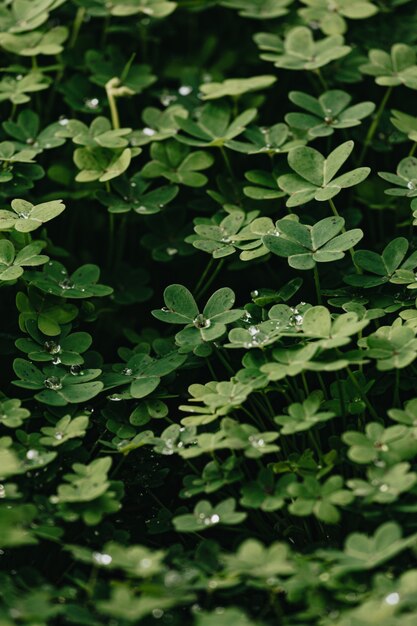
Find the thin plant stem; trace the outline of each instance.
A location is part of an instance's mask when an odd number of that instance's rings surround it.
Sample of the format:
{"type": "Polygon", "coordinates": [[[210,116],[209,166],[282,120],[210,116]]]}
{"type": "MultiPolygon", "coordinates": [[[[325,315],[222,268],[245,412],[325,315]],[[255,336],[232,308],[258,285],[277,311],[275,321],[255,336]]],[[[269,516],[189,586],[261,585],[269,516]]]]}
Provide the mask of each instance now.
{"type": "Polygon", "coordinates": [[[194,293],[198,293],[198,292],[203,284],[215,261],[213,257],[211,257],[199,279],[194,289],[194,293]]]}
{"type": "Polygon", "coordinates": [[[316,263],[314,266],[313,272],[315,288],[318,303],[321,305],[322,304],[321,289],[319,275],[317,265],[316,263]]]}
{"type": "Polygon", "coordinates": [[[367,151],[377,129],[383,112],[386,106],[392,91],[393,87],[391,85],[386,91],[381,101],[375,116],[368,130],[359,159],[359,164],[362,164],[366,155],[367,151]]]}
{"type": "Polygon", "coordinates": [[[217,275],[221,269],[224,263],[224,259],[221,259],[217,265],[214,271],[202,287],[196,298],[197,299],[201,298],[203,294],[207,291],[210,286],[215,279],[217,275]]]}
{"type": "Polygon", "coordinates": [[[359,393],[361,397],[366,405],[369,411],[369,412],[374,419],[378,419],[378,416],[375,410],[371,404],[369,400],[359,384],[350,368],[348,366],[347,371],[349,378],[359,393]]]}
{"type": "Polygon", "coordinates": [[[69,49],[73,48],[78,38],[79,33],[83,23],[86,12],[86,10],[84,7],[80,7],[77,11],[74,20],[70,39],[68,45],[69,49]]]}
{"type": "MultiPolygon", "coordinates": [[[[354,258],[354,252],[353,248],[349,248],[349,253],[351,257],[353,263],[356,269],[357,273],[361,274],[363,273],[360,267],[356,265],[354,258]]],[[[340,217],[340,215],[331,197],[329,200],[329,204],[333,213],[336,217],[340,217]]],[[[346,232],[346,229],[343,225],[342,232],[346,232]]]]}

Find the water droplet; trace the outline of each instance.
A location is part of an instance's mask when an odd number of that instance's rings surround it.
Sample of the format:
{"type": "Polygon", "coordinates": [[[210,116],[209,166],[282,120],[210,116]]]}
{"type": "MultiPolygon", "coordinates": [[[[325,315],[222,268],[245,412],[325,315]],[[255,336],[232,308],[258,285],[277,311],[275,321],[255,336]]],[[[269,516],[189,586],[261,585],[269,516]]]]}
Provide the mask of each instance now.
{"type": "Polygon", "coordinates": [[[165,312],[172,312],[170,308],[165,306],[164,308],[163,306],[161,310],[165,312]]]}
{"type": "Polygon", "coordinates": [[[257,290],[252,290],[250,294],[252,298],[256,298],[259,294],[259,291],[257,290]]]}
{"type": "Polygon", "coordinates": [[[210,521],[212,524],[216,524],[220,522],[220,518],[218,514],[213,514],[210,519],[210,521]]]}
{"type": "Polygon", "coordinates": [[[193,90],[193,89],[191,86],[187,85],[182,85],[179,89],[178,91],[181,96],[186,96],[190,94],[193,90]]]}
{"type": "Polygon", "coordinates": [[[47,352],[52,355],[57,354],[61,352],[61,346],[54,341],[50,340],[52,341],[47,341],[44,343],[44,347],[47,352]]]}
{"type": "Polygon", "coordinates": [[[250,435],[248,439],[252,446],[256,448],[262,447],[266,444],[265,443],[263,439],[257,435],[250,435]]]}
{"type": "Polygon", "coordinates": [[[152,610],[152,615],[155,619],[159,619],[163,617],[164,613],[164,612],[162,609],[156,608],[152,610]]]}
{"type": "Polygon", "coordinates": [[[173,256],[177,254],[178,253],[178,249],[169,247],[166,250],[166,251],[169,256],[173,256]]]}
{"type": "Polygon", "coordinates": [[[93,110],[98,108],[99,104],[99,99],[95,97],[95,98],[88,99],[84,100],[85,106],[88,108],[93,110]]]}
{"type": "Polygon", "coordinates": [[[31,461],[35,461],[37,460],[39,456],[39,452],[38,451],[34,449],[29,449],[26,454],[26,458],[31,461]]]}
{"type": "Polygon", "coordinates": [[[26,139],[26,144],[31,145],[33,145],[35,140],[33,139],[35,138],[30,138],[32,137],[26,139]]]}
{"type": "Polygon", "coordinates": [[[79,365],[72,365],[70,368],[70,373],[73,375],[79,375],[81,371],[81,366],[79,365]]]}
{"type": "Polygon", "coordinates": [[[202,329],[207,328],[211,326],[211,321],[208,319],[202,314],[198,314],[193,321],[194,326],[199,329],[202,329]]]}
{"type": "Polygon", "coordinates": [[[52,360],[52,364],[57,365],[61,364],[61,358],[59,356],[55,356],[52,360]]]}
{"type": "Polygon", "coordinates": [[[63,439],[63,433],[58,431],[54,434],[54,438],[59,441],[63,439]]]}
{"type": "Polygon", "coordinates": [[[2,499],[6,497],[6,492],[5,488],[3,484],[0,484],[0,498],[2,499]]]}
{"type": "Polygon", "coordinates": [[[152,563],[150,559],[145,558],[140,560],[139,565],[141,569],[148,569],[151,565],[152,563]]]}
{"type": "MultiPolygon", "coordinates": [[[[22,74],[18,74],[17,76],[16,74],[16,80],[18,81],[22,80],[23,76],[22,74]]],[[[20,22],[20,23],[23,27],[24,23],[24,22],[20,22]]]]}
{"type": "Polygon", "coordinates": [[[93,560],[98,564],[101,565],[108,565],[112,562],[112,558],[110,555],[106,554],[102,554],[98,552],[94,552],[92,555],[93,560]]]}
{"type": "Polygon", "coordinates": [[[59,282],[59,287],[64,290],[72,289],[74,287],[74,283],[68,278],[66,278],[59,282]]]}
{"type": "Polygon", "coordinates": [[[127,376],[131,376],[133,374],[133,370],[132,369],[127,367],[122,370],[122,374],[127,376]]]}
{"type": "Polygon", "coordinates": [[[400,597],[398,593],[396,592],[395,592],[388,594],[384,599],[387,604],[392,606],[395,605],[399,603],[400,597]]]}
{"type": "Polygon", "coordinates": [[[383,492],[387,492],[389,490],[389,486],[387,484],[383,484],[379,487],[379,491],[383,492]]]}
{"type": "Polygon", "coordinates": [[[171,104],[177,100],[177,96],[170,94],[164,93],[166,94],[162,94],[160,98],[160,101],[163,106],[167,107],[171,104]]]}
{"type": "Polygon", "coordinates": [[[153,129],[149,127],[144,127],[142,131],[144,135],[148,136],[152,136],[156,134],[156,131],[153,129]]]}
{"type": "Polygon", "coordinates": [[[410,180],[407,184],[407,188],[410,190],[414,190],[415,188],[415,184],[411,181],[410,180]]]}
{"type": "Polygon", "coordinates": [[[324,121],[327,125],[329,125],[334,121],[332,117],[330,116],[325,116],[324,121]]]}
{"type": "Polygon", "coordinates": [[[23,211],[18,213],[18,217],[22,219],[28,219],[30,217],[31,211],[23,211]]]}
{"type": "Polygon", "coordinates": [[[260,333],[259,332],[261,331],[255,326],[250,326],[248,329],[249,334],[253,337],[260,333]]]}
{"type": "Polygon", "coordinates": [[[69,121],[69,119],[65,117],[60,117],[59,121],[58,122],[61,126],[65,126],[68,125],[69,121]]]}
{"type": "Polygon", "coordinates": [[[60,378],[59,378],[55,376],[52,376],[44,380],[44,385],[49,389],[54,390],[58,390],[62,389],[62,384],[60,378]]]}

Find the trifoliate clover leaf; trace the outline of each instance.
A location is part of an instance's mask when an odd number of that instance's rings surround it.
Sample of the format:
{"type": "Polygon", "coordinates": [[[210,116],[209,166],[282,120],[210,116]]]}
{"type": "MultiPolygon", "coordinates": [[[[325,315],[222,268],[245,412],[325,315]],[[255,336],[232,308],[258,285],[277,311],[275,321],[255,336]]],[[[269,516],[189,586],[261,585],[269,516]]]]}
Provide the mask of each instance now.
{"type": "Polygon", "coordinates": [[[17,148],[22,150],[28,147],[39,152],[60,146],[65,143],[65,139],[56,136],[57,131],[61,128],[59,122],[51,124],[41,130],[40,117],[35,112],[30,109],[25,109],[18,114],[16,122],[8,120],[1,124],[6,133],[12,137],[15,143],[17,148]]]}
{"type": "Polygon", "coordinates": [[[344,479],[340,476],[335,475],[328,478],[322,485],[317,479],[312,476],[305,477],[302,483],[294,482],[289,485],[287,489],[289,495],[295,499],[288,507],[289,512],[297,516],[305,516],[314,515],[316,518],[329,524],[336,524],[340,519],[340,514],[338,507],[345,506],[351,503],[354,498],[353,494],[348,490],[344,488],[344,479]]]}
{"type": "Polygon", "coordinates": [[[6,76],[0,81],[0,102],[8,100],[15,105],[23,104],[31,101],[29,94],[47,89],[50,83],[50,79],[42,73],[32,72],[24,76],[18,75],[16,77],[6,76]]]}
{"type": "Polygon", "coordinates": [[[236,552],[231,554],[222,554],[221,559],[225,564],[227,572],[232,576],[247,577],[264,580],[273,577],[290,576],[294,571],[294,566],[289,548],[287,544],[279,542],[272,543],[269,547],[265,546],[259,541],[255,539],[247,539],[240,544],[236,552]]]}
{"type": "Polygon", "coordinates": [[[334,35],[315,41],[309,28],[302,26],[298,26],[291,29],[286,36],[283,46],[283,52],[279,39],[275,41],[273,35],[269,38],[261,37],[257,36],[257,42],[263,50],[268,50],[268,54],[260,56],[262,58],[274,62],[276,67],[292,70],[315,70],[322,67],[335,60],[347,55],[351,49],[349,46],[344,45],[344,38],[340,35],[334,35]],[[276,50],[278,53],[270,54],[276,50]]]}
{"type": "Polygon", "coordinates": [[[206,176],[200,173],[203,170],[207,169],[213,164],[214,160],[212,156],[206,152],[202,151],[198,151],[192,152],[188,147],[173,140],[169,140],[162,143],[152,143],[150,153],[152,160],[147,163],[141,171],[141,176],[145,178],[156,178],[163,177],[167,179],[172,183],[181,184],[192,187],[200,187],[206,184],[208,180],[206,176]]]}
{"type": "MultiPolygon", "coordinates": [[[[222,416],[226,415],[236,407],[242,404],[253,390],[253,386],[234,380],[229,381],[211,382],[204,385],[198,384],[191,385],[188,390],[191,396],[189,405],[180,405],[179,409],[187,413],[187,417],[183,418],[180,422],[186,426],[197,426],[207,424],[217,419],[222,416]],[[197,401],[203,403],[203,406],[196,405],[197,401]]],[[[206,439],[204,439],[204,446],[209,445],[216,439],[210,440],[208,445],[206,439]]],[[[195,456],[195,447],[189,451],[190,455],[195,456]]],[[[225,434],[223,431],[219,436],[222,441],[225,434]]],[[[218,441],[215,442],[217,447],[218,441]]]]}
{"type": "Polygon", "coordinates": [[[402,538],[402,532],[400,526],[394,522],[386,522],[378,527],[373,535],[369,536],[361,533],[351,533],[346,540],[343,552],[335,551],[322,551],[322,556],[331,560],[335,563],[331,568],[331,574],[337,577],[345,575],[350,572],[371,570],[391,559],[401,552],[415,545],[417,539],[415,534],[410,535],[406,538],[402,538]]]}
{"type": "Polygon", "coordinates": [[[176,120],[177,117],[188,118],[188,111],[180,105],[173,105],[162,111],[154,107],[149,107],[145,108],[142,114],[142,118],[145,125],[143,129],[133,130],[130,136],[130,144],[133,146],[141,146],[152,142],[161,141],[173,137],[177,134],[179,127],[176,120]]]}
{"type": "Polygon", "coordinates": [[[46,32],[40,31],[33,31],[29,33],[22,34],[4,33],[0,33],[0,47],[13,54],[32,57],[39,55],[57,55],[61,53],[63,49],[63,44],[68,36],[68,29],[63,26],[57,26],[46,32]]]}
{"type": "Polygon", "coordinates": [[[177,532],[200,532],[217,525],[235,525],[239,524],[247,517],[246,513],[235,511],[236,504],[234,498],[229,498],[214,506],[211,505],[209,501],[203,500],[198,503],[194,509],[193,514],[184,514],[173,518],[173,523],[177,532]]]}
{"type": "Polygon", "coordinates": [[[359,464],[366,464],[378,462],[393,464],[401,460],[395,448],[395,444],[408,437],[408,429],[402,425],[391,426],[386,428],[380,423],[376,422],[366,424],[365,433],[354,431],[347,431],[342,435],[342,439],[349,447],[347,454],[350,460],[359,464]]]}
{"type": "Polygon", "coordinates": [[[190,291],[184,285],[174,284],[166,288],[164,292],[165,307],[161,310],[152,310],[152,315],[161,321],[173,324],[185,325],[184,329],[175,335],[178,345],[188,349],[194,349],[202,343],[214,341],[223,335],[226,331],[226,325],[235,321],[243,315],[243,310],[231,309],[236,299],[233,291],[229,288],[221,288],[212,294],[201,313],[190,291]]]}
{"type": "Polygon", "coordinates": [[[152,550],[144,546],[136,545],[124,546],[115,542],[107,542],[99,552],[92,551],[87,548],[79,546],[71,545],[66,548],[72,553],[77,560],[105,569],[113,570],[114,569],[125,572],[129,577],[138,578],[146,578],[154,576],[164,570],[163,560],[165,555],[164,550],[152,550]]]}
{"type": "Polygon", "coordinates": [[[19,33],[28,31],[32,31],[42,25],[48,20],[50,11],[51,11],[63,4],[64,0],[42,0],[34,3],[30,0],[22,0],[18,2],[10,4],[6,7],[2,8],[2,30],[13,33],[19,33]]]}
{"type": "Polygon", "coordinates": [[[317,339],[320,347],[326,350],[345,345],[351,341],[351,337],[358,333],[370,323],[370,319],[359,319],[357,313],[353,312],[344,313],[332,319],[330,312],[325,306],[316,306],[308,309],[304,314],[301,329],[305,336],[317,339]]]}
{"type": "Polygon", "coordinates": [[[335,413],[328,411],[320,411],[320,407],[323,401],[323,391],[314,391],[301,403],[293,403],[288,406],[288,415],[279,415],[274,417],[274,421],[282,427],[280,432],[285,435],[307,430],[313,427],[318,423],[325,422],[335,417],[335,413]]]}
{"type": "Polygon", "coordinates": [[[123,493],[121,484],[114,481],[109,481],[108,476],[112,462],[111,457],[101,457],[86,465],[79,463],[72,465],[73,473],[64,474],[65,483],[58,485],[57,494],[50,497],[51,503],[57,507],[58,514],[68,521],[75,521],[81,517],[86,525],[95,525],[100,522],[104,515],[116,512],[120,507],[120,499],[123,493]]]}
{"type": "Polygon", "coordinates": [[[77,403],[84,402],[93,398],[103,389],[103,383],[95,380],[101,373],[101,369],[73,369],[69,371],[59,366],[46,366],[42,371],[30,362],[23,359],[16,358],[13,365],[14,370],[19,379],[14,382],[17,386],[38,391],[34,396],[38,401],[53,406],[65,406],[69,403],[77,403]]]}
{"type": "MultiPolygon", "coordinates": [[[[271,156],[282,153],[287,153],[295,147],[302,145],[305,143],[302,139],[295,138],[286,124],[282,123],[278,123],[270,127],[258,127],[254,126],[249,128],[243,133],[242,140],[232,140],[228,142],[227,147],[232,150],[246,154],[260,154],[265,153],[271,156]]],[[[268,174],[263,172],[265,176],[268,174]]]]}
{"type": "Polygon", "coordinates": [[[398,318],[392,326],[381,326],[373,333],[365,338],[363,342],[367,348],[366,355],[376,360],[377,369],[381,371],[385,371],[404,368],[414,361],[417,356],[417,346],[416,329],[409,326],[402,326],[402,320],[398,318]]]}
{"type": "Polygon", "coordinates": [[[375,503],[386,504],[391,503],[398,499],[401,494],[411,490],[417,480],[417,474],[414,472],[410,472],[411,465],[408,463],[398,463],[391,467],[387,468],[379,467],[370,467],[367,471],[367,481],[360,479],[352,479],[347,481],[347,486],[352,490],[354,495],[364,499],[365,503],[375,503]]]}
{"type": "Polygon", "coordinates": [[[43,436],[39,440],[42,445],[54,447],[59,446],[71,439],[76,438],[81,438],[85,435],[89,422],[88,416],[77,416],[72,419],[70,415],[66,415],[58,421],[54,427],[42,427],[41,430],[43,436]]]}
{"type": "Polygon", "coordinates": [[[11,207],[14,211],[0,210],[0,230],[12,229],[13,227],[17,232],[27,233],[37,229],[43,224],[60,215],[64,211],[65,206],[61,200],[55,200],[34,205],[26,200],[20,199],[14,199],[11,203],[11,207]]]}
{"type": "Polygon", "coordinates": [[[153,392],[159,385],[162,377],[167,375],[173,372],[181,366],[186,360],[186,356],[177,352],[172,352],[158,359],[155,359],[146,354],[141,353],[135,354],[117,372],[106,374],[103,379],[106,389],[128,385],[131,396],[135,398],[142,398],[153,392]]]}
{"type": "Polygon", "coordinates": [[[2,398],[0,401],[0,424],[8,428],[16,428],[22,425],[25,419],[30,418],[30,411],[21,406],[21,400],[17,399],[2,398]]]}
{"type": "Polygon", "coordinates": [[[292,0],[221,0],[220,4],[227,8],[238,10],[240,16],[255,19],[273,19],[288,14],[288,7],[292,2],[292,0]]]}
{"type": "Polygon", "coordinates": [[[265,75],[263,76],[255,76],[245,79],[227,79],[222,82],[210,82],[200,85],[203,100],[210,100],[228,96],[236,98],[246,93],[267,88],[273,85],[277,81],[276,77],[269,75],[265,75]]]}
{"type": "Polygon", "coordinates": [[[326,158],[318,151],[310,147],[303,146],[295,148],[288,154],[288,163],[295,174],[285,174],[278,179],[278,183],[282,190],[289,194],[289,198],[287,202],[288,207],[298,206],[314,199],[318,201],[325,201],[334,197],[343,189],[357,185],[365,180],[371,171],[369,167],[360,167],[334,178],[337,173],[349,157],[354,147],[354,141],[348,141],[335,148],[326,158]]]}
{"type": "Polygon", "coordinates": [[[148,189],[151,185],[151,181],[145,181],[138,173],[128,181],[121,177],[114,181],[112,187],[117,194],[99,191],[97,195],[98,199],[107,207],[110,213],[126,213],[132,211],[140,215],[151,215],[159,212],[170,202],[177,196],[179,189],[176,185],[165,185],[159,186],[155,189],[148,189]]]}
{"type": "Polygon", "coordinates": [[[100,274],[100,270],[98,266],[92,264],[88,264],[81,266],[70,275],[62,264],[55,261],[51,261],[45,265],[42,273],[34,273],[30,283],[46,293],[65,298],[73,298],[77,299],[93,297],[101,297],[109,295],[113,292],[112,288],[105,285],[97,284],[100,274]]]}
{"type": "Polygon", "coordinates": [[[247,508],[253,508],[268,512],[276,511],[282,508],[288,498],[287,488],[289,484],[295,480],[295,476],[287,474],[276,481],[274,473],[271,468],[264,468],[259,472],[256,480],[245,484],[241,489],[241,495],[240,504],[247,508]]]}
{"type": "Polygon", "coordinates": [[[185,134],[178,134],[176,138],[181,142],[192,146],[201,147],[217,147],[228,146],[228,142],[232,140],[243,132],[248,125],[253,121],[257,113],[256,109],[248,109],[233,119],[230,106],[225,103],[208,103],[199,110],[198,115],[195,120],[178,117],[176,120],[180,128],[185,134]]]}
{"type": "Polygon", "coordinates": [[[388,413],[389,417],[399,423],[409,426],[417,427],[417,397],[405,403],[404,409],[400,409],[394,408],[389,410],[388,413]]]}
{"type": "Polygon", "coordinates": [[[378,286],[388,282],[398,283],[404,275],[412,282],[417,285],[414,271],[417,266],[417,252],[414,252],[405,260],[409,245],[408,239],[402,237],[397,237],[388,243],[381,255],[373,251],[367,250],[357,250],[354,254],[355,265],[371,275],[364,274],[348,275],[344,278],[345,282],[350,285],[366,288],[370,288],[378,286]]]}
{"type": "Polygon", "coordinates": [[[35,320],[38,328],[41,332],[49,337],[60,335],[62,325],[72,322],[77,316],[78,310],[76,306],[63,302],[57,297],[49,296],[46,303],[43,294],[36,289],[29,287],[27,295],[20,291],[16,297],[16,305],[19,312],[19,326],[22,332],[27,332],[26,325],[29,320],[35,320]]]}
{"type": "Polygon", "coordinates": [[[378,172],[379,176],[388,182],[397,185],[393,188],[390,188],[385,190],[386,195],[399,196],[404,196],[412,198],[417,196],[417,158],[410,156],[401,160],[397,168],[396,175],[388,172],[378,172]]]}
{"type": "Polygon", "coordinates": [[[346,32],[347,26],[345,18],[350,19],[365,19],[374,15],[378,12],[378,8],[369,0],[330,0],[302,0],[303,3],[307,5],[307,8],[303,8],[298,11],[299,15],[308,23],[313,23],[318,22],[319,26],[324,33],[330,35],[342,34],[346,32]]]}
{"type": "MultiPolygon", "coordinates": [[[[111,589],[109,599],[102,599],[97,601],[97,609],[99,613],[117,620],[122,620],[129,623],[133,623],[147,616],[151,616],[155,611],[158,616],[158,611],[165,611],[179,603],[178,588],[173,596],[167,595],[161,597],[160,595],[148,594],[135,595],[130,584],[120,583],[111,589]]],[[[161,5],[166,4],[170,5],[175,4],[170,2],[160,2],[161,5]]],[[[158,525],[160,520],[158,518],[158,525]]]]}
{"type": "Polygon", "coordinates": [[[221,423],[221,430],[225,435],[224,443],[225,447],[231,449],[242,450],[247,458],[256,458],[279,451],[281,449],[274,443],[279,436],[279,433],[272,431],[261,432],[255,427],[250,424],[243,424],[235,420],[228,418],[224,418],[221,423]]]}
{"type": "Polygon", "coordinates": [[[330,217],[319,221],[312,227],[291,219],[284,218],[276,222],[277,235],[265,235],[262,240],[266,247],[274,254],[288,259],[289,266],[302,270],[313,269],[318,262],[331,262],[343,258],[346,251],[358,243],[363,236],[362,230],[355,229],[338,234],[344,229],[344,219],[340,217],[330,217]]]}
{"type": "MultiPolygon", "coordinates": [[[[49,256],[38,254],[45,246],[44,242],[40,241],[34,242],[26,246],[16,253],[15,247],[11,241],[4,239],[0,239],[0,282],[4,282],[13,281],[20,277],[24,272],[24,267],[28,266],[31,267],[44,264],[49,261],[49,256]]],[[[0,214],[0,225],[1,223],[1,212],[0,214]]]]}
{"type": "Polygon", "coordinates": [[[370,50],[369,55],[369,62],[360,67],[361,72],[375,77],[375,82],[379,85],[392,87],[402,85],[412,89],[417,89],[417,76],[416,53],[412,47],[402,43],[392,45],[390,53],[377,49],[370,50]]]}
{"type": "Polygon", "coordinates": [[[253,212],[247,214],[239,210],[234,210],[220,221],[206,218],[196,218],[195,223],[194,230],[196,234],[186,238],[194,247],[205,252],[212,254],[213,258],[221,258],[233,254],[236,250],[237,245],[235,239],[238,234],[248,223],[250,224],[252,220],[259,213],[253,212]]]}
{"type": "Polygon", "coordinates": [[[348,128],[359,125],[362,119],[370,115],[375,110],[375,104],[372,102],[363,102],[349,107],[352,98],[347,92],[339,90],[331,90],[324,93],[317,99],[306,93],[295,91],[289,93],[289,99],[295,104],[306,111],[308,113],[289,113],[285,116],[285,120],[290,126],[307,132],[309,137],[313,138],[327,136],[333,134],[334,130],[348,128]]]}
{"type": "Polygon", "coordinates": [[[77,332],[71,333],[71,325],[63,326],[60,335],[53,340],[41,333],[35,319],[28,319],[25,323],[25,329],[29,336],[28,338],[20,338],[16,340],[15,344],[18,349],[27,354],[30,361],[47,362],[51,362],[56,365],[61,364],[67,366],[78,366],[82,364],[84,360],[81,354],[87,351],[91,345],[92,339],[91,335],[85,332],[77,332]]]}

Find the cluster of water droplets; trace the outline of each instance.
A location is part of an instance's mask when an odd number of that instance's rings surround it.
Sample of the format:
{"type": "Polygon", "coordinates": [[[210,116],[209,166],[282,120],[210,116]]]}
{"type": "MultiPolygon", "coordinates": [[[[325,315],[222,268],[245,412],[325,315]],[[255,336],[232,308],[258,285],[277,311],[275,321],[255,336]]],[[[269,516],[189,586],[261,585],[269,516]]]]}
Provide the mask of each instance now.
{"type": "Polygon", "coordinates": [[[92,554],[92,558],[95,563],[99,565],[103,565],[105,566],[110,565],[113,559],[112,558],[109,554],[95,552],[92,554]]]}
{"type": "Polygon", "coordinates": [[[265,442],[261,435],[250,435],[248,439],[250,443],[253,447],[257,449],[262,448],[265,446],[265,442]]]}
{"type": "Polygon", "coordinates": [[[60,378],[56,376],[50,376],[44,380],[44,386],[48,389],[55,391],[62,389],[62,383],[60,378]]]}
{"type": "Polygon", "coordinates": [[[199,314],[194,318],[193,323],[196,328],[201,329],[209,328],[211,325],[211,321],[202,314],[199,314]]]}
{"type": "Polygon", "coordinates": [[[214,525],[219,523],[220,521],[220,516],[217,514],[207,515],[204,513],[200,513],[198,517],[200,523],[206,526],[214,525]]]}
{"type": "Polygon", "coordinates": [[[91,110],[95,110],[99,107],[100,103],[99,99],[96,97],[92,97],[94,98],[88,98],[84,100],[85,107],[91,110]]]}

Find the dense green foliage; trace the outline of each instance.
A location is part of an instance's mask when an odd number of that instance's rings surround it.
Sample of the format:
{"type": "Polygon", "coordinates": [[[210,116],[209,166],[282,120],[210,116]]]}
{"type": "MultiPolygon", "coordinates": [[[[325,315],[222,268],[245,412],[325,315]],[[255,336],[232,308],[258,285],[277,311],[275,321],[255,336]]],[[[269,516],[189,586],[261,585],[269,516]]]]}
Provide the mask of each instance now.
{"type": "Polygon", "coordinates": [[[162,624],[168,626],[414,626],[417,622],[417,311],[417,158],[413,156],[417,143],[417,6],[410,0],[1,0],[0,155],[0,373],[0,626],[121,626],[162,624]]]}

